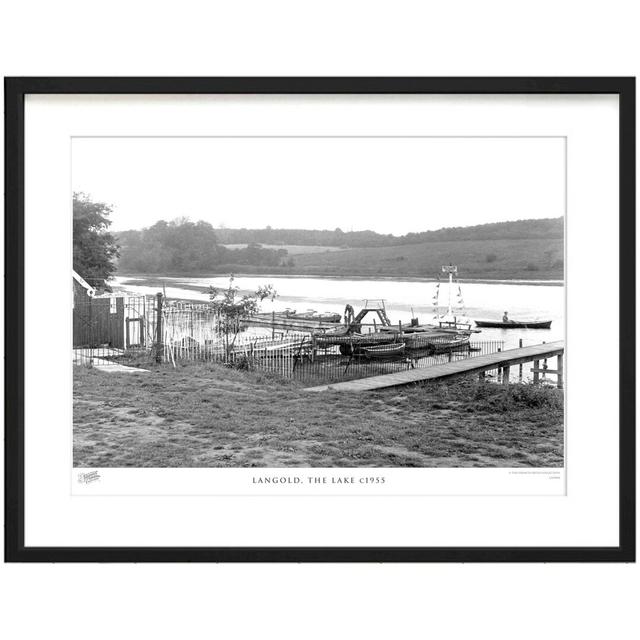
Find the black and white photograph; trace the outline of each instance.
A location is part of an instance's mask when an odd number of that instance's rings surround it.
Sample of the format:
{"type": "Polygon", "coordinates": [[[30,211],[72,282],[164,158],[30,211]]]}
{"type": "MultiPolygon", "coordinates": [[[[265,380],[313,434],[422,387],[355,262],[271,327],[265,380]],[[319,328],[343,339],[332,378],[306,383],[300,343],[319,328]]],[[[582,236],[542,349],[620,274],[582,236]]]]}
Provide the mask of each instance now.
{"type": "Polygon", "coordinates": [[[371,2],[220,1],[79,3],[24,0],[3,5],[0,56],[4,79],[4,432],[3,561],[0,565],[1,637],[81,640],[206,638],[328,640],[626,638],[638,627],[636,343],[637,319],[636,78],[640,69],[639,4],[621,0],[602,2],[371,2]]]}
{"type": "Polygon", "coordinates": [[[7,335],[17,337],[9,362],[26,377],[7,376],[7,386],[25,405],[9,405],[10,541],[17,557],[165,561],[503,561],[620,560],[630,557],[629,475],[632,471],[632,350],[633,262],[631,82],[624,79],[202,79],[16,79],[8,84],[20,108],[9,108],[9,189],[12,258],[7,282],[17,315],[6,315],[7,335]],[[42,346],[43,325],[52,339],[42,346]]]}
{"type": "Polygon", "coordinates": [[[365,468],[418,468],[527,468],[562,470],[565,463],[565,244],[567,141],[565,136],[407,136],[320,135],[316,136],[77,136],[71,140],[71,184],[68,196],[73,219],[73,462],[86,484],[92,481],[91,468],[365,468]]]}

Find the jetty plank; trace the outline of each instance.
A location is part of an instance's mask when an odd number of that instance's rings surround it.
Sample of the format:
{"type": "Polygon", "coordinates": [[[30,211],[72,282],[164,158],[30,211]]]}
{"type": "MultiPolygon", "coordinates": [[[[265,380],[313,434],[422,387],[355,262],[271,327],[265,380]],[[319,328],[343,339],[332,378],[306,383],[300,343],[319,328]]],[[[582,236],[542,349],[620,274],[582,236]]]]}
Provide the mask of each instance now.
{"type": "Polygon", "coordinates": [[[513,349],[419,369],[410,369],[397,373],[387,374],[327,385],[306,388],[305,391],[324,391],[328,390],[345,391],[366,391],[404,385],[419,381],[440,379],[462,374],[482,372],[511,366],[564,354],[564,341],[556,341],[532,346],[513,349]]]}

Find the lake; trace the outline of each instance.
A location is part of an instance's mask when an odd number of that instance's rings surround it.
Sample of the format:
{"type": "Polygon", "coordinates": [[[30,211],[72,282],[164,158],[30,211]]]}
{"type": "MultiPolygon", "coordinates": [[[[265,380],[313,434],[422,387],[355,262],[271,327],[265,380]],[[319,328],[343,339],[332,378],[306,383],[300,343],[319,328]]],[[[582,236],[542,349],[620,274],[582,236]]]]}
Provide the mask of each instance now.
{"type": "MultiPolygon", "coordinates": [[[[433,322],[434,313],[433,298],[436,293],[436,283],[387,279],[379,280],[308,277],[236,276],[234,283],[244,291],[252,291],[263,285],[272,284],[278,293],[275,303],[265,299],[260,309],[267,312],[291,309],[300,312],[311,309],[343,313],[346,304],[352,305],[357,313],[365,299],[384,299],[388,316],[392,323],[407,322],[415,315],[422,324],[433,322]]],[[[552,319],[551,330],[521,329],[484,329],[474,337],[478,340],[499,340],[505,342],[505,348],[517,347],[520,337],[525,345],[564,339],[564,287],[550,284],[516,284],[505,282],[464,282],[460,284],[467,317],[474,319],[487,319],[500,320],[505,309],[513,320],[552,319]]],[[[207,289],[209,285],[226,288],[230,282],[227,276],[210,277],[163,277],[167,298],[178,298],[202,302],[208,302],[207,289]]],[[[159,277],[115,277],[115,286],[132,294],[153,295],[162,289],[156,284],[150,286],[149,281],[157,282],[159,277]]],[[[440,284],[439,313],[445,313],[448,299],[448,281],[440,284]]],[[[453,285],[452,300],[457,301],[457,285],[453,285]]]]}

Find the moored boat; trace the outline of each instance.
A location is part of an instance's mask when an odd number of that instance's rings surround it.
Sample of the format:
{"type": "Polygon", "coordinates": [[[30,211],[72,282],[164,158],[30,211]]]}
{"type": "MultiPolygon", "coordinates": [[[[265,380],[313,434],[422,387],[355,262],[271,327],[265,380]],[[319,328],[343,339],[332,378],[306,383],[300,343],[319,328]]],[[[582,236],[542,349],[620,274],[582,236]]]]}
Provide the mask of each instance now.
{"type": "Polygon", "coordinates": [[[414,333],[401,337],[407,349],[419,351],[424,350],[432,353],[436,353],[465,347],[469,345],[469,335],[461,333],[455,334],[441,332],[442,333],[414,333]]]}
{"type": "Polygon", "coordinates": [[[288,311],[288,317],[292,317],[297,319],[316,320],[326,322],[337,323],[341,321],[341,316],[339,313],[327,312],[318,312],[312,309],[309,309],[304,312],[288,311]]]}
{"type": "MultiPolygon", "coordinates": [[[[344,355],[350,355],[363,347],[389,343],[401,343],[396,333],[384,333],[377,330],[379,326],[386,327],[390,326],[390,322],[386,314],[384,300],[365,300],[363,308],[356,314],[352,306],[348,304],[345,308],[345,324],[323,329],[322,331],[313,331],[313,337],[316,345],[321,348],[328,348],[332,346],[339,346],[340,353],[344,355]],[[369,313],[378,318],[381,324],[377,325],[374,318],[373,327],[374,331],[369,333],[361,333],[365,325],[364,320],[369,313]]],[[[370,330],[372,325],[368,325],[370,330]]]]}
{"type": "Polygon", "coordinates": [[[356,354],[360,354],[370,358],[386,358],[399,356],[403,354],[405,350],[405,343],[391,343],[389,344],[384,344],[360,348],[356,350],[356,354]]]}
{"type": "Polygon", "coordinates": [[[480,329],[467,328],[466,326],[462,328],[457,328],[432,324],[422,324],[402,323],[401,325],[395,326],[396,325],[381,327],[379,331],[386,332],[398,332],[402,331],[403,335],[423,335],[421,334],[443,335],[447,334],[452,335],[456,335],[462,333],[468,335],[472,333],[480,333],[480,329]]]}
{"type": "Polygon", "coordinates": [[[339,323],[341,320],[341,316],[339,313],[327,312],[321,312],[312,317],[325,322],[339,323]]]}
{"type": "Polygon", "coordinates": [[[317,347],[325,349],[337,345],[340,351],[343,355],[350,355],[356,350],[366,347],[394,343],[398,343],[396,335],[388,333],[378,333],[362,334],[358,333],[332,332],[329,331],[323,334],[314,334],[314,340],[317,347]]]}
{"type": "Polygon", "coordinates": [[[274,320],[295,320],[335,323],[339,323],[343,317],[339,313],[333,312],[318,312],[312,309],[302,312],[298,312],[295,310],[287,309],[283,311],[276,311],[268,313],[257,313],[251,317],[255,319],[274,320]]]}
{"type": "Polygon", "coordinates": [[[461,336],[449,336],[445,339],[434,339],[431,345],[432,353],[445,353],[453,351],[464,350],[469,349],[469,336],[459,335],[461,336]]]}

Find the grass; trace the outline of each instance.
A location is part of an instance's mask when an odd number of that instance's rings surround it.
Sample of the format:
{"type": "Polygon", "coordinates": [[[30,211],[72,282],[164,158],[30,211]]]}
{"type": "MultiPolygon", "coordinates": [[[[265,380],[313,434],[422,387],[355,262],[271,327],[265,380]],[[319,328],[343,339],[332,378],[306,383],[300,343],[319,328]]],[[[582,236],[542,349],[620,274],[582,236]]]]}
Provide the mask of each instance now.
{"type": "Polygon", "coordinates": [[[307,393],[297,384],[272,375],[232,370],[216,365],[188,364],[175,370],[162,364],[143,374],[109,373],[78,367],[74,367],[74,465],[84,467],[536,467],[558,467],[563,465],[563,395],[555,389],[516,384],[507,388],[494,384],[463,381],[391,389],[369,394],[307,393]]]}
{"type": "Polygon", "coordinates": [[[321,253],[298,255],[295,259],[294,273],[310,273],[328,275],[415,276],[435,277],[440,271],[441,265],[451,263],[459,265],[460,277],[482,279],[563,279],[563,241],[559,239],[529,239],[525,240],[476,240],[437,242],[390,247],[350,249],[332,253],[321,253]]]}
{"type": "MultiPolygon", "coordinates": [[[[259,243],[262,248],[267,249],[283,249],[287,251],[289,255],[294,256],[305,254],[325,253],[344,250],[341,247],[312,245],[268,244],[259,243]]],[[[242,244],[225,244],[224,246],[229,249],[243,249],[247,247],[247,243],[242,244]]]]}
{"type": "Polygon", "coordinates": [[[208,273],[187,273],[163,274],[167,276],[203,276],[235,274],[297,276],[432,278],[439,276],[442,264],[457,263],[461,279],[552,280],[564,279],[563,243],[561,239],[505,239],[500,240],[473,240],[445,241],[384,247],[340,249],[295,253],[293,266],[270,266],[226,264],[218,265],[208,273]]]}

